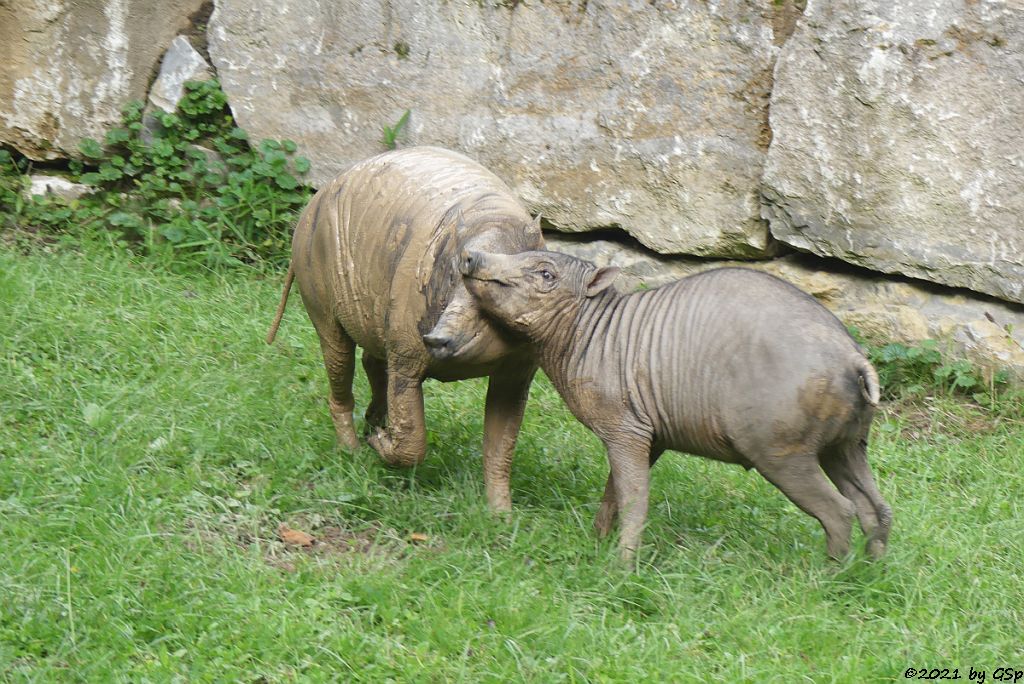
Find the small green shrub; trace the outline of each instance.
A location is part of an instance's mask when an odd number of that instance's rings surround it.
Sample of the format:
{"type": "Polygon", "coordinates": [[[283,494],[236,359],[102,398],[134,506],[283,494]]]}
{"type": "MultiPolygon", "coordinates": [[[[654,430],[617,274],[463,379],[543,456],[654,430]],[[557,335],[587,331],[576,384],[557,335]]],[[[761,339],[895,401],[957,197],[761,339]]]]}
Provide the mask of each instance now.
{"type": "Polygon", "coordinates": [[[287,242],[297,215],[313,191],[300,180],[310,167],[308,159],[294,155],[297,146],[291,141],[262,140],[252,145],[245,131],[235,125],[217,80],[187,83],[177,113],[161,113],[149,121],[143,121],[143,104],[135,101],[124,108],[122,126],[108,132],[102,142],[85,138],[79,148],[86,161],[71,161],[71,178],[94,187],[94,192],[68,204],[52,198],[22,199],[19,189],[24,186],[11,179],[24,171],[9,153],[0,159],[3,168],[2,200],[13,203],[3,222],[59,233],[114,229],[119,239],[171,262],[197,262],[209,267],[266,261],[281,263],[287,261],[287,242]]]}
{"type": "Polygon", "coordinates": [[[27,199],[25,193],[30,185],[28,174],[30,167],[29,161],[23,158],[17,157],[6,150],[0,149],[0,229],[7,231],[21,225],[45,229],[63,225],[70,220],[74,212],[61,198],[50,196],[43,196],[27,199]]]}
{"type": "Polygon", "coordinates": [[[986,380],[982,371],[965,359],[950,361],[944,359],[936,340],[924,340],[918,346],[890,343],[878,348],[868,347],[869,356],[878,371],[884,395],[894,399],[904,394],[922,394],[937,391],[950,395],[966,395],[982,403],[987,403],[991,393],[1008,385],[1010,375],[1005,371],[995,372],[986,380]]]}

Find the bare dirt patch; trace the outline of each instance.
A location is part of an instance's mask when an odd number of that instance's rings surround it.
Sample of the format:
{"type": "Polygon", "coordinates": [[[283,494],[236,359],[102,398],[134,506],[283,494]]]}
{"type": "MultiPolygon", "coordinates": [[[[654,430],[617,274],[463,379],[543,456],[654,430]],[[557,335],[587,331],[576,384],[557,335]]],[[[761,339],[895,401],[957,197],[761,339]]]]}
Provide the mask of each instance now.
{"type": "Polygon", "coordinates": [[[400,561],[415,551],[439,552],[445,547],[440,539],[417,532],[404,533],[377,523],[345,525],[323,520],[318,516],[294,516],[285,521],[260,523],[257,528],[243,520],[233,521],[222,516],[213,521],[190,520],[186,522],[187,536],[184,545],[192,551],[203,552],[211,548],[233,547],[250,551],[256,548],[268,565],[286,572],[296,572],[296,562],[304,558],[317,558],[325,560],[368,559],[379,561],[400,561]]]}

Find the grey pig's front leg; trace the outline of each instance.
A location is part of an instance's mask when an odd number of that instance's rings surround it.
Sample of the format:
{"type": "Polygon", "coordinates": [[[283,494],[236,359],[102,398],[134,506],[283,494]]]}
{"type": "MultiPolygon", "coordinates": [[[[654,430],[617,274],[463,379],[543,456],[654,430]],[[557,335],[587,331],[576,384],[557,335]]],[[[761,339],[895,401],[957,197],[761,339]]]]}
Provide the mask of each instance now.
{"type": "MultiPolygon", "coordinates": [[[[619,552],[623,562],[632,563],[639,547],[648,509],[650,459],[651,451],[651,436],[644,437],[634,432],[626,432],[602,439],[607,449],[611,472],[609,478],[613,486],[620,522],[619,552]]],[[[614,515],[615,511],[610,510],[604,502],[598,517],[614,515]]]]}
{"type": "MultiPolygon", "coordinates": [[[[618,512],[616,497],[613,472],[609,472],[603,497],[594,522],[594,528],[600,539],[606,537],[610,532],[618,512]]],[[[655,448],[650,452],[649,459],[650,468],[654,465],[664,451],[659,448],[655,448]]]]}

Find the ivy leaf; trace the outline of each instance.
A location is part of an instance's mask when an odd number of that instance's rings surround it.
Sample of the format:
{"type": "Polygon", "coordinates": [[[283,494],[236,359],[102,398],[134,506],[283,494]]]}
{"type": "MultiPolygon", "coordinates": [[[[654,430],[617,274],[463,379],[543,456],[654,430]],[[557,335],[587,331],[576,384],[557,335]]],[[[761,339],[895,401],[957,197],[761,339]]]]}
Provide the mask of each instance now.
{"type": "Polygon", "coordinates": [[[283,189],[288,190],[295,189],[298,185],[298,181],[291,174],[285,173],[281,173],[276,176],[275,180],[278,186],[283,189]]]}
{"type": "Polygon", "coordinates": [[[116,145],[128,141],[131,136],[128,130],[121,128],[116,128],[107,132],[105,136],[106,145],[116,145]]]}
{"type": "Polygon", "coordinates": [[[116,226],[126,227],[140,224],[140,221],[138,217],[127,212],[119,211],[111,214],[108,219],[109,223],[116,226]]]}
{"type": "Polygon", "coordinates": [[[160,227],[159,232],[165,239],[172,243],[181,243],[185,238],[185,231],[180,226],[173,224],[166,224],[160,227]]]}
{"type": "Polygon", "coordinates": [[[270,151],[264,157],[265,161],[276,168],[283,168],[287,162],[287,157],[282,151],[270,151]]]}
{"type": "Polygon", "coordinates": [[[90,138],[86,138],[79,142],[79,149],[84,156],[93,159],[97,159],[102,157],[104,151],[97,140],[90,138]]]}

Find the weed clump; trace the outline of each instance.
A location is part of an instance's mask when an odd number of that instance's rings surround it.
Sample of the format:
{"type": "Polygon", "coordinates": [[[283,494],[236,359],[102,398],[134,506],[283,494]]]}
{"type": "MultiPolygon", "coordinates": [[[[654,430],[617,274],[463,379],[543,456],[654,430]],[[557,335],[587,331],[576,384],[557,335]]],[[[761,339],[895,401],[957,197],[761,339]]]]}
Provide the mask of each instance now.
{"type": "Polygon", "coordinates": [[[950,360],[944,357],[936,340],[928,339],[917,345],[910,345],[894,342],[878,347],[866,346],[869,358],[876,368],[883,390],[883,397],[890,399],[910,398],[927,394],[937,394],[952,397],[969,398],[983,406],[991,404],[999,394],[1008,388],[1011,375],[1005,369],[988,373],[965,359],[950,360]]]}
{"type": "Polygon", "coordinates": [[[311,166],[307,159],[297,155],[294,141],[265,139],[255,143],[235,123],[217,80],[187,83],[176,113],[162,113],[144,121],[142,102],[132,102],[123,109],[122,126],[109,131],[102,142],[86,138],[79,146],[85,161],[75,160],[69,164],[70,179],[91,186],[94,191],[74,201],[51,197],[23,197],[30,162],[0,150],[0,224],[61,235],[114,230],[117,240],[150,255],[165,258],[168,262],[201,265],[212,268],[243,263],[268,262],[278,264],[287,261],[287,241],[297,215],[313,191],[301,180],[311,166]]]}

